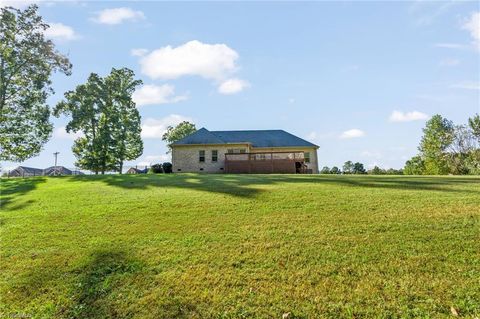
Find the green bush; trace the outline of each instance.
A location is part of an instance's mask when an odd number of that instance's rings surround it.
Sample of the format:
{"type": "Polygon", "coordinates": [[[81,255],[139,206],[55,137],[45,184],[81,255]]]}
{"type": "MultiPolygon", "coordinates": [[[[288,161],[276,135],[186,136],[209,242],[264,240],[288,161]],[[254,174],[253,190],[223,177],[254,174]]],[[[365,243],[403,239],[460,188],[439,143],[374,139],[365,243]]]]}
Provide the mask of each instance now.
{"type": "Polygon", "coordinates": [[[164,173],[172,173],[172,166],[173,166],[170,162],[166,162],[162,164],[164,173]]]}
{"type": "Polygon", "coordinates": [[[152,173],[159,174],[164,172],[161,164],[155,164],[151,166],[150,170],[152,173]]]}

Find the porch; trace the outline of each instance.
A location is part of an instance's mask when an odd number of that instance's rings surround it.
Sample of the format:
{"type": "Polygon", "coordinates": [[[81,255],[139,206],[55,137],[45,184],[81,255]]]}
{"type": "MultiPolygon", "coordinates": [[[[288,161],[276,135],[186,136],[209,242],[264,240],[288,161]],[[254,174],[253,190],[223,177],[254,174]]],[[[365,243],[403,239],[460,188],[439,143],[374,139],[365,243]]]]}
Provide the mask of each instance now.
{"type": "Polygon", "coordinates": [[[305,164],[304,152],[262,152],[258,153],[225,153],[225,173],[261,174],[279,173],[292,174],[301,174],[310,173],[305,164]]]}

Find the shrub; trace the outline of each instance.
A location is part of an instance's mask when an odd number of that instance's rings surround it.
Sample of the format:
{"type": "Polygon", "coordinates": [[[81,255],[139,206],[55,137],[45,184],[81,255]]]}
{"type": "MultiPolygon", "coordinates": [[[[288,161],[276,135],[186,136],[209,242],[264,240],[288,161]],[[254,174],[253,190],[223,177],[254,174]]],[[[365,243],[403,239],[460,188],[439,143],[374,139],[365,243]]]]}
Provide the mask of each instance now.
{"type": "Polygon", "coordinates": [[[151,166],[150,170],[151,172],[156,174],[163,173],[162,165],[160,164],[155,164],[151,166]]]}
{"type": "Polygon", "coordinates": [[[172,173],[172,166],[173,166],[170,162],[166,162],[162,164],[163,168],[163,171],[166,173],[172,173]]]}

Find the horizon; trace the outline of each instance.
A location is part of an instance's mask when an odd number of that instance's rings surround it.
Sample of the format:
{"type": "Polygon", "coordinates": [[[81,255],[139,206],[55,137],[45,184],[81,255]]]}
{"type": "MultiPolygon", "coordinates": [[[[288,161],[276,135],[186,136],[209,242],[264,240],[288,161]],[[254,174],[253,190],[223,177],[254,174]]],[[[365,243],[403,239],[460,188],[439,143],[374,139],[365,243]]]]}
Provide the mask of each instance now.
{"type": "MultiPolygon", "coordinates": [[[[55,74],[53,78],[55,93],[47,100],[51,108],[62,99],[64,93],[85,82],[91,72],[104,76],[113,68],[129,67],[144,84],[133,94],[142,118],[142,138],[144,142],[144,153],[137,160],[126,162],[125,167],[161,163],[170,160],[165,142],[160,139],[167,127],[187,120],[213,131],[261,130],[280,129],[318,145],[319,166],[342,166],[345,161],[362,162],[367,167],[402,168],[407,160],[418,153],[417,149],[425,122],[434,114],[440,114],[458,124],[465,124],[468,118],[480,112],[480,10],[477,2],[350,2],[278,2],[178,3],[121,1],[101,2],[77,1],[0,1],[0,6],[8,5],[25,7],[28,3],[38,3],[40,14],[51,27],[46,33],[60,52],[68,56],[73,65],[72,76],[55,74]]],[[[43,168],[53,166],[53,152],[59,152],[58,165],[73,168],[75,160],[71,148],[76,135],[65,133],[66,118],[52,117],[54,133],[39,155],[23,162],[0,162],[2,170],[23,166],[43,168]]]]}

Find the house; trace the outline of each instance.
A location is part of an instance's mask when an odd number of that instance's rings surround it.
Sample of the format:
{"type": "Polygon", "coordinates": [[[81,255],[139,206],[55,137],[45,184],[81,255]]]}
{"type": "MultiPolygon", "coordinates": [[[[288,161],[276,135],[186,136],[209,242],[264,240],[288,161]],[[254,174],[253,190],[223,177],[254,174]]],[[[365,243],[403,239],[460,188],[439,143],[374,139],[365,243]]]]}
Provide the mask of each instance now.
{"type": "Polygon", "coordinates": [[[63,166],[52,166],[43,170],[43,175],[48,176],[68,175],[72,175],[74,173],[69,169],[68,169],[63,166]]]}
{"type": "Polygon", "coordinates": [[[42,176],[43,174],[43,170],[41,169],[29,167],[21,166],[20,166],[9,172],[8,176],[11,177],[25,177],[38,176],[42,176]]]}
{"type": "Polygon", "coordinates": [[[143,169],[139,169],[135,167],[131,167],[131,168],[127,170],[126,174],[146,174],[148,172],[148,168],[146,167],[143,169]]]}
{"type": "Polygon", "coordinates": [[[173,173],[188,172],[231,173],[318,173],[317,145],[300,138],[283,130],[253,130],[231,131],[212,131],[202,128],[172,144],[172,155],[173,173]]]}

